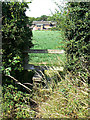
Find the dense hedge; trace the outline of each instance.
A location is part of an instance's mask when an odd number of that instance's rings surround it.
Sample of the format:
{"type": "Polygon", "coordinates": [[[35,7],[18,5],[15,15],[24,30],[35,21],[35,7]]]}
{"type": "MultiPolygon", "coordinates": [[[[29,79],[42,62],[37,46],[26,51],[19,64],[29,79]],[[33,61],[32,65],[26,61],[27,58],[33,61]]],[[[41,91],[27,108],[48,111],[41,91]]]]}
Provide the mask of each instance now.
{"type": "Polygon", "coordinates": [[[2,101],[3,101],[1,105],[2,105],[2,108],[3,112],[1,116],[0,114],[0,118],[3,117],[3,119],[12,119],[27,118],[32,116],[34,117],[35,115],[33,110],[31,110],[30,105],[30,100],[31,94],[26,94],[27,92],[25,88],[20,86],[20,85],[15,84],[15,81],[13,81],[12,77],[8,76],[10,75],[16,78],[19,82],[16,83],[22,82],[23,85],[23,81],[26,82],[27,82],[27,77],[30,77],[29,78],[29,83],[30,81],[31,74],[28,76],[26,74],[27,71],[23,70],[25,54],[24,53],[23,54],[24,50],[28,49],[33,45],[31,41],[32,41],[31,36],[32,38],[32,32],[30,28],[29,29],[28,24],[31,25],[31,23],[27,16],[25,14],[26,10],[28,7],[27,3],[13,2],[2,2],[2,36],[3,36],[2,40],[3,46],[2,45],[3,51],[3,56],[2,60],[3,66],[3,88],[3,92],[2,90],[3,96],[2,101]],[[24,92],[21,92],[22,91],[24,92]]]}
{"type": "Polygon", "coordinates": [[[89,40],[90,36],[89,29],[90,31],[89,27],[90,27],[89,21],[90,13],[89,9],[90,5],[90,2],[72,2],[68,3],[68,14],[66,20],[66,28],[65,35],[67,39],[66,53],[67,57],[67,67],[69,71],[71,71],[75,74],[79,73],[77,74],[83,78],[81,79],[88,80],[89,72],[89,49],[90,45],[89,40]]]}
{"type": "Polygon", "coordinates": [[[23,53],[24,50],[30,48],[32,45],[31,39],[32,33],[31,29],[28,27],[27,26],[28,23],[30,26],[29,20],[25,13],[27,8],[28,8],[28,6],[26,2],[25,3],[23,2],[24,3],[16,2],[2,2],[2,18],[3,16],[2,23],[2,33],[3,39],[2,37],[3,45],[3,70],[6,70],[6,72],[11,71],[13,74],[15,71],[16,70],[22,70],[23,68],[24,61],[25,55],[23,53]]]}

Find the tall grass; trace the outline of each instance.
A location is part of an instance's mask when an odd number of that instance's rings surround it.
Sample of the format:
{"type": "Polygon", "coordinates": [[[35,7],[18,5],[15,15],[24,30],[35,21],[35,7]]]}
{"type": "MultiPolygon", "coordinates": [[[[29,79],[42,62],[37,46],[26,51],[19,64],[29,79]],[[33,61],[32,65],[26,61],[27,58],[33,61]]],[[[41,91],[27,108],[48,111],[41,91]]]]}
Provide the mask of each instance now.
{"type": "Polygon", "coordinates": [[[41,118],[86,118],[84,119],[89,118],[88,109],[88,101],[89,103],[88,94],[89,90],[88,89],[88,84],[77,78],[77,76],[74,76],[69,72],[66,74],[60,71],[55,70],[51,69],[53,70],[47,70],[44,74],[41,72],[43,75],[42,80],[45,84],[38,87],[36,88],[35,86],[35,89],[33,93],[33,99],[38,103],[38,107],[35,109],[39,109],[38,110],[36,117],[41,118]]]}
{"type": "MultiPolygon", "coordinates": [[[[55,70],[53,64],[52,65],[52,69],[50,70],[45,70],[44,72],[40,71],[35,71],[38,75],[41,80],[37,86],[34,81],[33,84],[33,88],[31,92],[32,93],[27,94],[27,92],[23,93],[23,92],[16,90],[18,89],[12,86],[5,87],[6,92],[4,91],[5,92],[3,100],[3,114],[4,118],[9,119],[15,117],[15,119],[24,118],[66,118],[73,118],[71,119],[78,118],[85,118],[85,119],[89,118],[88,110],[89,106],[88,105],[89,101],[88,94],[89,93],[88,84],[79,79],[78,78],[78,77],[73,75],[69,72],[66,74],[64,70],[64,69],[59,70],[55,70]]],[[[60,66],[65,63],[61,62],[59,64],[60,66]]],[[[31,83],[24,84],[26,85],[29,84],[31,85],[31,83]]]]}

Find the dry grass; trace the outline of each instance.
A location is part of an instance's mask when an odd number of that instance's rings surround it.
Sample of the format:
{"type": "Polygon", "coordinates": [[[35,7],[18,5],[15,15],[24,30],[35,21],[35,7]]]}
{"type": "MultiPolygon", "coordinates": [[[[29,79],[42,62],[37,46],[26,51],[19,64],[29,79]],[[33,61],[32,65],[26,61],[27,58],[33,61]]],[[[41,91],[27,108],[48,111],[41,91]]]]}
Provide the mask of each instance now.
{"type": "Polygon", "coordinates": [[[44,83],[46,80],[46,86],[43,87],[43,86],[38,87],[37,90],[34,91],[34,94],[33,99],[39,104],[38,109],[37,117],[40,118],[87,118],[89,117],[88,112],[88,101],[89,103],[88,96],[88,84],[77,79],[77,77],[71,75],[71,73],[69,73],[62,78],[60,74],[60,71],[49,71],[42,75],[44,75],[44,83]],[[79,85],[81,87],[78,87],[78,83],[79,85]],[[47,78],[49,78],[48,82],[47,79],[47,78]]]}

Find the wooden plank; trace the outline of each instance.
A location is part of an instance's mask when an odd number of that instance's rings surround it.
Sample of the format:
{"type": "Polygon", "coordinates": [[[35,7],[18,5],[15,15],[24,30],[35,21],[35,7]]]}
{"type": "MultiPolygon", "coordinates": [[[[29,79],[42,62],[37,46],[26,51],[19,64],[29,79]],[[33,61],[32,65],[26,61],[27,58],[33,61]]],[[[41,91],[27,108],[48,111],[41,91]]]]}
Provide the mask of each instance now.
{"type": "Polygon", "coordinates": [[[55,54],[63,54],[64,52],[64,50],[58,50],[48,49],[48,53],[55,54]]]}
{"type": "Polygon", "coordinates": [[[59,50],[47,49],[31,49],[23,52],[26,53],[45,53],[58,54],[63,54],[64,52],[64,50],[59,50]]]}
{"type": "Polygon", "coordinates": [[[27,51],[23,51],[26,53],[47,53],[49,52],[45,49],[31,49],[27,51]]]}

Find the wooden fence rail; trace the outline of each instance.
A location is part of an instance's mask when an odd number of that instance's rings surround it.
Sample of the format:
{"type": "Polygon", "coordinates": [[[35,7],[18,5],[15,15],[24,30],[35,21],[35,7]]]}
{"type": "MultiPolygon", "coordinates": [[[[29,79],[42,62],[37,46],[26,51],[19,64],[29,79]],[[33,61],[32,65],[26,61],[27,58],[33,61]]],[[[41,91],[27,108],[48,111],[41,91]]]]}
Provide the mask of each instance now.
{"type": "Polygon", "coordinates": [[[47,49],[31,49],[23,52],[26,53],[45,53],[58,54],[63,54],[64,52],[64,50],[59,50],[47,49]]]}

